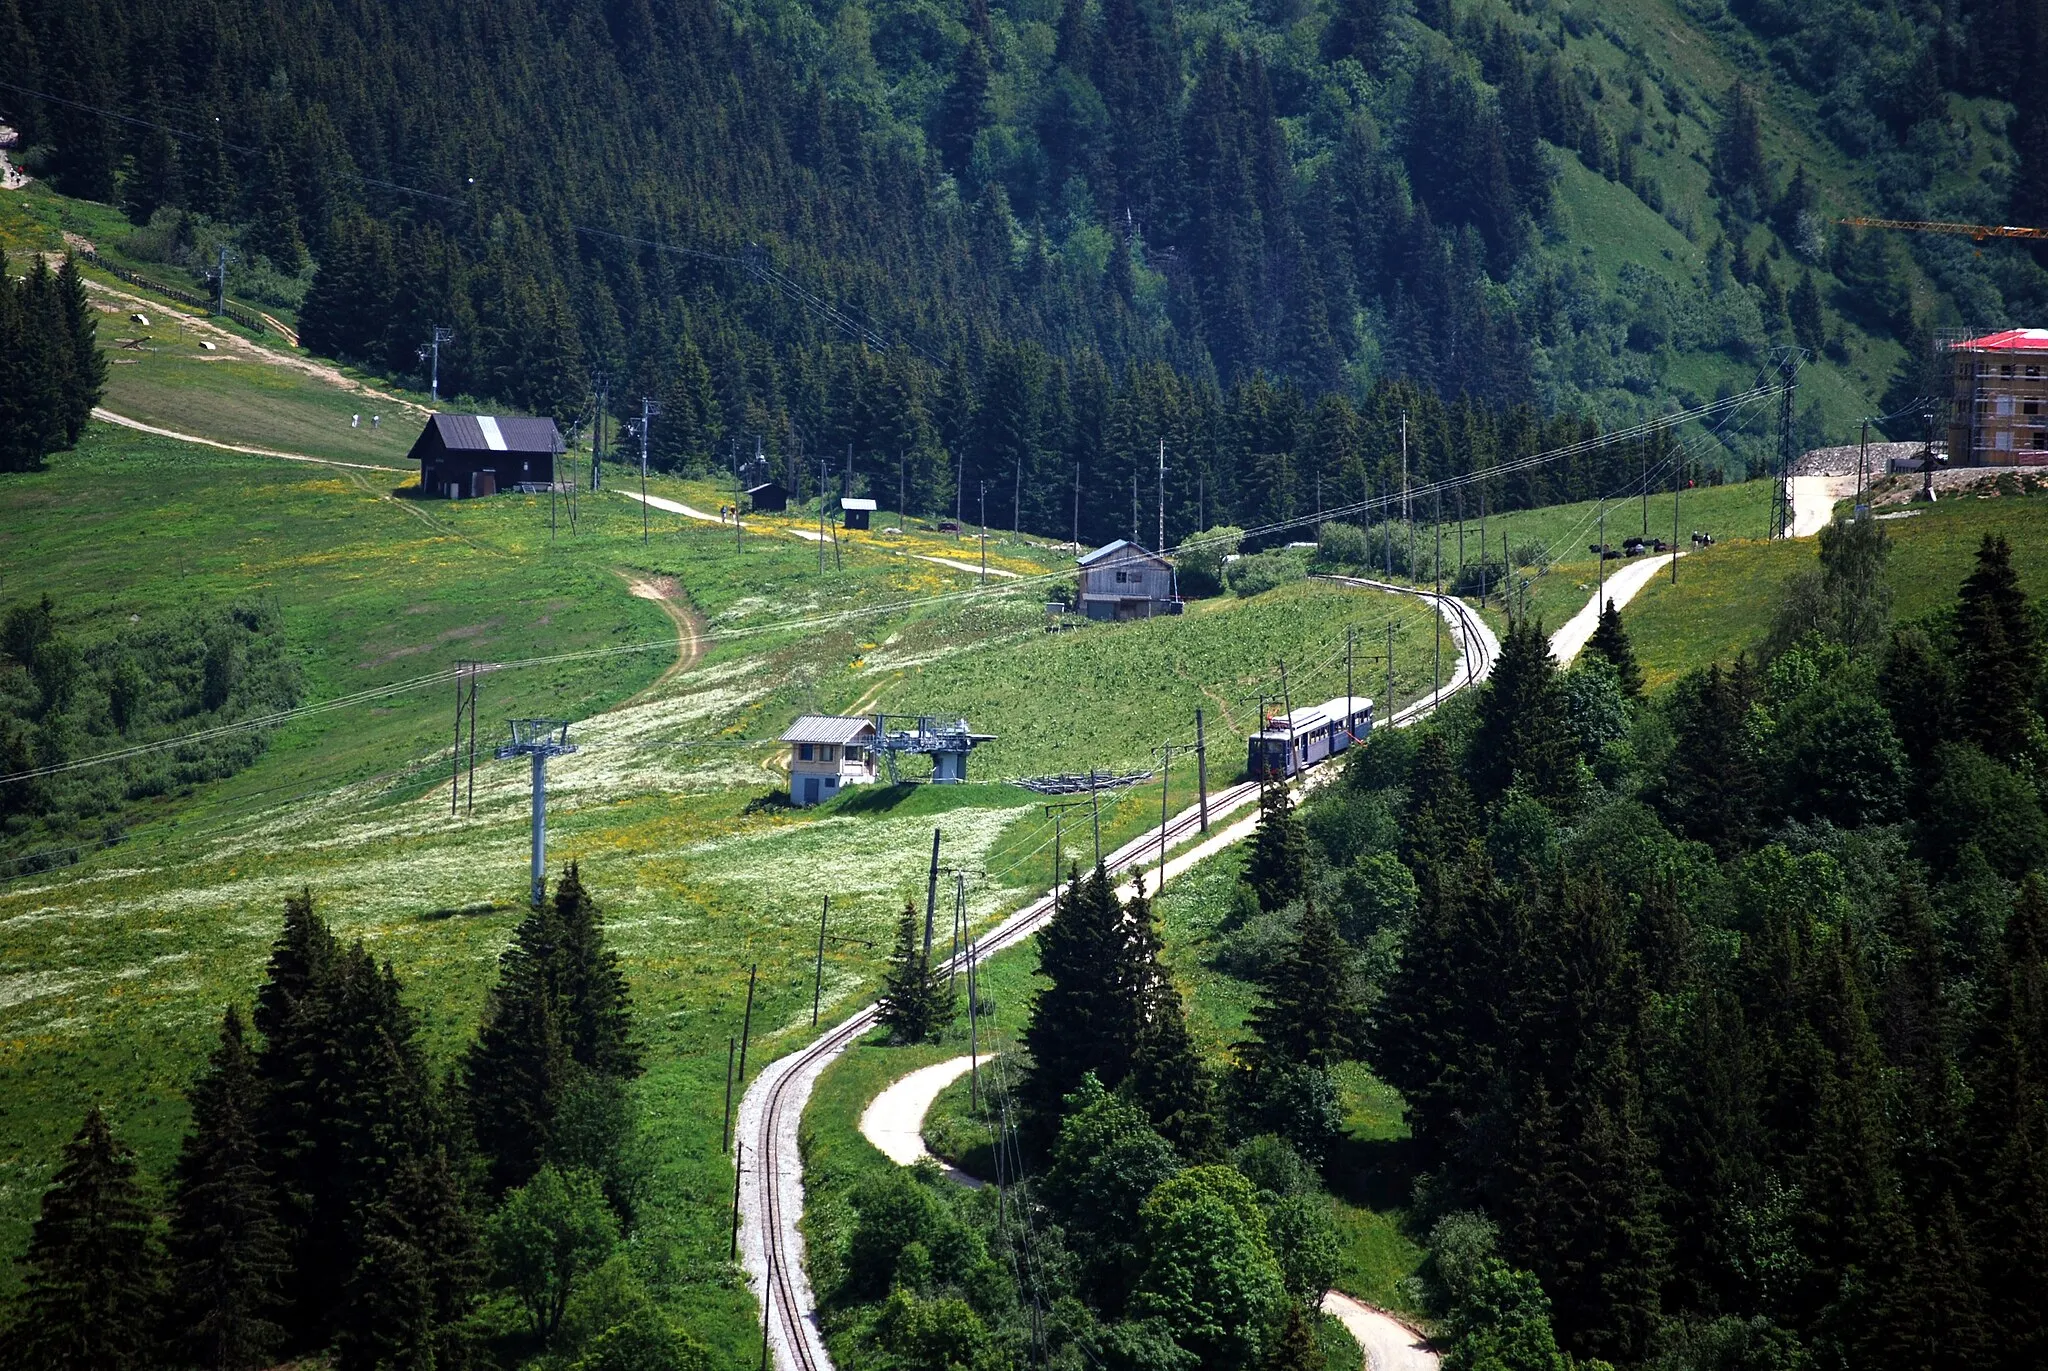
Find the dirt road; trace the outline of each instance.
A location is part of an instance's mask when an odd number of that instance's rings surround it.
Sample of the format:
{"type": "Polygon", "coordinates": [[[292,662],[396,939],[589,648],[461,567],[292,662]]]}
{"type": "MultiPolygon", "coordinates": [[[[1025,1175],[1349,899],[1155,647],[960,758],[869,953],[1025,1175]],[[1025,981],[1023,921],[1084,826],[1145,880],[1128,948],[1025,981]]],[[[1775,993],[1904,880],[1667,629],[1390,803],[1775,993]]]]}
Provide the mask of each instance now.
{"type": "Polygon", "coordinates": [[[1680,553],[1647,556],[1630,561],[1605,578],[1604,587],[1597,587],[1587,604],[1551,636],[1551,652],[1560,667],[1569,666],[1589,640],[1596,628],[1603,601],[1610,601],[1618,608],[1625,605],[1680,553]]]}

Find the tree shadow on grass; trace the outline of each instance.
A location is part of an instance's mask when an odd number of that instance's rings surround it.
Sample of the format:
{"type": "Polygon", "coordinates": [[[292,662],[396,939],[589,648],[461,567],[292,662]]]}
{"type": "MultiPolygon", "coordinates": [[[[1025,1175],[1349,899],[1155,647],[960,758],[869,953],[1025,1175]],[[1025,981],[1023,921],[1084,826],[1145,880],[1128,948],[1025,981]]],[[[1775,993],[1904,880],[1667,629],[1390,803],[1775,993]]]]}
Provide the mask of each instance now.
{"type": "Polygon", "coordinates": [[[1412,1138],[1365,1139],[1347,1135],[1337,1140],[1330,1149],[1326,1166],[1326,1180],[1330,1192],[1352,1204],[1378,1212],[1408,1208],[1416,1172],[1416,1153],[1412,1138]]]}
{"type": "Polygon", "coordinates": [[[861,786],[843,794],[832,808],[832,812],[839,814],[874,814],[891,812],[901,805],[918,791],[919,785],[907,782],[893,785],[874,784],[861,786]]]}

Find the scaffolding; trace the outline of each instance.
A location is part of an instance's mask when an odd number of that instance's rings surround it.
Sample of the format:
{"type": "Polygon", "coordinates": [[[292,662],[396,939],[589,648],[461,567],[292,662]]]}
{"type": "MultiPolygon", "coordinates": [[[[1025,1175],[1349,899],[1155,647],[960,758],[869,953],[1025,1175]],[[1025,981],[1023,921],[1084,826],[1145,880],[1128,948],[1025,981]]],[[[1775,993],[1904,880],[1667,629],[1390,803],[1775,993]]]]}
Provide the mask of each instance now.
{"type": "Polygon", "coordinates": [[[1975,466],[2048,465],[2048,329],[2009,329],[1986,333],[1946,329],[1936,339],[1949,380],[1946,425],[1951,464],[1975,466]]]}

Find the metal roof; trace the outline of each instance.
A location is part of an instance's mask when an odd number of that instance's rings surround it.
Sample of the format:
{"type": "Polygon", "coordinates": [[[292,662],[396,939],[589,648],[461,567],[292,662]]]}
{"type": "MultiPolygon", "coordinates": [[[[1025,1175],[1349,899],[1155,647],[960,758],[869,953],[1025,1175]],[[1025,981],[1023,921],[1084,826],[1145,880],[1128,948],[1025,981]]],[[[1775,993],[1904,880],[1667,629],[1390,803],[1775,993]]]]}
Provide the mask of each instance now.
{"type": "Polygon", "coordinates": [[[2005,330],[1951,344],[1951,350],[2014,351],[2048,351],[2048,329],[2027,328],[2005,330]]]}
{"type": "Polygon", "coordinates": [[[1079,566],[1088,567],[1110,560],[1152,561],[1164,566],[1170,566],[1166,559],[1126,539],[1119,539],[1076,559],[1079,566]]]}
{"type": "Polygon", "coordinates": [[[878,507],[876,501],[868,498],[850,497],[842,497],[839,502],[843,510],[851,510],[875,512],[878,507]]]}
{"type": "Polygon", "coordinates": [[[800,717],[780,736],[780,741],[791,743],[844,744],[874,732],[874,720],[867,716],[839,716],[805,715],[800,717]]]}
{"type": "Polygon", "coordinates": [[[1338,697],[1319,705],[1299,707],[1291,714],[1271,715],[1266,722],[1266,727],[1256,737],[1283,737],[1291,733],[1299,733],[1371,708],[1372,700],[1368,697],[1338,697]]]}
{"type": "Polygon", "coordinates": [[[446,450],[453,451],[481,451],[555,454],[564,451],[562,439],[552,419],[521,416],[497,416],[440,413],[430,416],[429,425],[437,431],[446,450]]]}
{"type": "Polygon", "coordinates": [[[757,485],[747,488],[746,493],[752,495],[764,490],[775,489],[785,489],[780,482],[772,479],[757,485]]]}

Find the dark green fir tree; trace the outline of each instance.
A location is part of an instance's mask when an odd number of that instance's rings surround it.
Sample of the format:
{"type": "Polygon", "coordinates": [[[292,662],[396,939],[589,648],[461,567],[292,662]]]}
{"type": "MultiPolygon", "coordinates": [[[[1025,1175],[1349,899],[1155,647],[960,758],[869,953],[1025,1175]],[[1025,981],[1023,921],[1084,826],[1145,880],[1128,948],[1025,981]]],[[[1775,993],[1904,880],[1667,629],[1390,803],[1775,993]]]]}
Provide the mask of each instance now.
{"type": "Polygon", "coordinates": [[[193,1118],[173,1175],[170,1214],[171,1335],[193,1365],[213,1371],[240,1371],[269,1365],[284,1336],[275,1319],[288,1255],[261,1146],[262,1087],[238,1010],[230,1006],[224,1017],[218,1046],[188,1094],[193,1118]]]}
{"type": "Polygon", "coordinates": [[[157,1336],[161,1299],[161,1259],[150,1211],[138,1184],[134,1154],[115,1139],[100,1107],[94,1104],[66,1150],[50,1189],[45,1192],[23,1261],[23,1286],[16,1317],[5,1338],[5,1365],[23,1371],[138,1371],[157,1365],[157,1336]]]}
{"type": "Polygon", "coordinates": [[[1259,1001],[1247,1023],[1257,1037],[1256,1055],[1263,1061],[1326,1069],[1357,1055],[1360,1033],[1360,1008],[1352,977],[1352,953],[1338,932],[1334,919],[1310,897],[1305,899],[1295,935],[1282,958],[1261,981],[1259,1001]]]}
{"type": "Polygon", "coordinates": [[[1307,834],[1284,781],[1265,784],[1260,795],[1261,815],[1245,870],[1245,879],[1257,896],[1261,909],[1272,911],[1301,898],[1307,889],[1309,848],[1307,834]]]}
{"type": "Polygon", "coordinates": [[[879,1020],[889,1029],[892,1042],[917,1043],[933,1040],[952,1018],[955,1009],[944,973],[936,971],[923,946],[922,923],[913,903],[907,900],[898,921],[897,942],[890,958],[879,1009],[879,1020]]]}
{"type": "Polygon", "coordinates": [[[1138,1027],[1138,1002],[1134,986],[1127,983],[1131,964],[1129,926],[1105,869],[1098,865],[1087,877],[1070,877],[1051,920],[1039,936],[1040,970],[1050,983],[1035,996],[1023,1037],[1032,1060],[1019,1091],[1041,1140],[1050,1141],[1066,1098],[1090,1071],[1108,1089],[1120,1085],[1128,1073],[1138,1027]]]}
{"type": "Polygon", "coordinates": [[[1618,681],[1625,694],[1632,698],[1641,697],[1644,676],[1634,654],[1630,640],[1618,610],[1610,598],[1604,605],[1598,617],[1595,629],[1587,643],[1587,648],[1606,660],[1614,667],[1618,681]]]}

